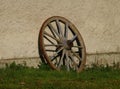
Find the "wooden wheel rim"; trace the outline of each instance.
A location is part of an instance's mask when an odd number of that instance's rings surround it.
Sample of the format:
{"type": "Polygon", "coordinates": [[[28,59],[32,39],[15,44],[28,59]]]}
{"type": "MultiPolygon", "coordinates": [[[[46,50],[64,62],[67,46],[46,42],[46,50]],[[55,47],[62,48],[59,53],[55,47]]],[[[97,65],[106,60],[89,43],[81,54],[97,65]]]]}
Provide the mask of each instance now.
{"type": "MultiPolygon", "coordinates": [[[[67,60],[66,65],[67,67],[68,72],[73,67],[70,65],[74,64],[78,68],[74,69],[78,72],[81,72],[83,70],[86,60],[86,50],[85,45],[83,39],[81,35],[75,26],[69,21],[63,17],[58,16],[54,16],[49,18],[43,23],[43,24],[40,30],[39,37],[39,47],[40,45],[39,50],[41,51],[42,55],[45,59],[44,60],[49,64],[51,68],[56,70],[60,70],[62,64],[61,63],[56,66],[52,61],[51,59],[52,59],[47,52],[45,46],[46,46],[45,39],[48,38],[44,35],[50,36],[49,37],[57,42],[57,43],[58,44],[54,45],[55,46],[57,45],[56,49],[57,49],[57,47],[59,47],[61,48],[55,51],[58,53],[56,54],[60,53],[58,51],[63,52],[60,54],[64,54],[63,55],[56,55],[58,56],[60,56],[58,57],[63,56],[59,59],[64,60],[62,59],[67,60]],[[50,28],[49,29],[50,30],[52,23],[56,23],[56,25],[57,29],[56,30],[54,25],[54,27],[52,26],[56,31],[55,32],[52,28],[53,34],[52,32],[50,33],[52,34],[48,33],[48,28],[46,32],[46,27],[50,28]],[[72,57],[74,57],[75,55],[77,60],[77,57],[80,61],[79,60],[79,64],[80,65],[76,64],[72,57]],[[65,36],[68,36],[71,31],[71,34],[73,34],[73,37],[70,39],[66,39],[67,37],[65,36]],[[76,46],[77,48],[79,52],[79,53],[74,52],[72,49],[74,47],[76,46]],[[61,27],[60,29],[60,24],[62,23],[65,27],[62,31],[59,30],[63,28],[61,27]],[[63,40],[65,37],[65,42],[59,37],[62,37],[63,35],[63,40]],[[75,40],[77,45],[73,46],[72,46],[74,43],[75,40]],[[59,46],[58,45],[60,45],[60,44],[64,46],[59,46]],[[71,63],[69,62],[68,61],[68,58],[70,62],[71,60],[71,63]],[[58,36],[58,38],[57,38],[54,36],[58,36]],[[64,52],[63,50],[68,50],[64,52]],[[68,29],[69,33],[67,31],[68,29]],[[72,43],[73,40],[73,44],[72,43]],[[67,61],[68,63],[67,65],[67,61]],[[73,61],[74,63],[72,63],[73,61]],[[61,40],[63,41],[60,41],[61,40]],[[83,48],[80,48],[81,47],[83,48]],[[58,66],[59,65],[61,66],[58,66]]],[[[49,42],[52,43],[48,46],[52,46],[54,42],[49,42]]],[[[53,40],[48,39],[51,41],[53,40]]]]}

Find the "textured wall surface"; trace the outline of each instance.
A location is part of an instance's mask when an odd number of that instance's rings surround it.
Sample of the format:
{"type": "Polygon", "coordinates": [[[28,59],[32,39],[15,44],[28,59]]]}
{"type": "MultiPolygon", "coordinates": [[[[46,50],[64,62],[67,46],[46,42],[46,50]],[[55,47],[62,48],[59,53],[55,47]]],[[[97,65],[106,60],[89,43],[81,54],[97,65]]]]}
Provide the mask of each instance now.
{"type": "Polygon", "coordinates": [[[70,20],[79,30],[85,42],[87,50],[87,53],[95,53],[116,52],[120,52],[120,0],[0,0],[0,59],[19,58],[34,57],[38,57],[38,47],[37,43],[38,38],[39,30],[42,24],[47,18],[55,15],[60,16],[62,16],[70,20]]]}

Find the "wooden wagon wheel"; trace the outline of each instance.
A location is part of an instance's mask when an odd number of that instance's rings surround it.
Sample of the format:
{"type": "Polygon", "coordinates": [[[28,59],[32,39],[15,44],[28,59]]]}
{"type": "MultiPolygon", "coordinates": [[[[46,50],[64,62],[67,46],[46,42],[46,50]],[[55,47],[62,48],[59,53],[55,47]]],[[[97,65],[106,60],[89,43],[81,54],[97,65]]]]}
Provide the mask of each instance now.
{"type": "Polygon", "coordinates": [[[50,66],[52,69],[59,70],[66,69],[67,71],[74,70],[78,72],[80,72],[84,67],[86,60],[86,52],[85,45],[80,33],[79,32],[75,26],[69,21],[63,17],[58,16],[54,16],[49,18],[43,23],[43,24],[40,30],[39,37],[39,42],[38,40],[39,49],[40,53],[44,59],[42,59],[42,61],[46,61],[50,66]]]}

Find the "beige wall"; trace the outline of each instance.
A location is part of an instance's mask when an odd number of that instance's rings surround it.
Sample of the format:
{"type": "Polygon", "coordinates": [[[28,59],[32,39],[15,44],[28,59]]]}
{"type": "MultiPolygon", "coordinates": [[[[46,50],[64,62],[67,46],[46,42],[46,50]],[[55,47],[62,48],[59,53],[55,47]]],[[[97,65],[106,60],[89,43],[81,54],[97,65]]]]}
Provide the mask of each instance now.
{"type": "Polygon", "coordinates": [[[79,30],[79,31],[82,35],[86,45],[87,51],[87,53],[93,53],[116,52],[120,52],[120,0],[0,0],[0,59],[19,58],[34,57],[38,57],[38,47],[37,42],[38,38],[39,30],[42,24],[48,17],[56,15],[58,16],[62,16],[70,20],[79,30]]]}

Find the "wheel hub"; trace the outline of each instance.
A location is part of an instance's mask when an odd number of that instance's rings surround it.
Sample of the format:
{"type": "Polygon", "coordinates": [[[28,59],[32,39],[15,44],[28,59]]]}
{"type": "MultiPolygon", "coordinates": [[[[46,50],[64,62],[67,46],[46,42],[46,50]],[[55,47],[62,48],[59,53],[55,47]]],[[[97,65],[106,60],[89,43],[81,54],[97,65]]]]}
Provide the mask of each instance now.
{"type": "Polygon", "coordinates": [[[67,50],[71,50],[71,49],[73,46],[73,42],[70,41],[72,40],[66,40],[68,41],[65,40],[57,44],[63,44],[58,46],[57,45],[56,51],[58,51],[61,47],[65,47],[63,48],[67,50]]]}
{"type": "Polygon", "coordinates": [[[72,40],[66,40],[68,41],[63,41],[63,47],[68,50],[72,50],[71,49],[73,45],[73,42],[70,41],[72,40]]]}

